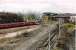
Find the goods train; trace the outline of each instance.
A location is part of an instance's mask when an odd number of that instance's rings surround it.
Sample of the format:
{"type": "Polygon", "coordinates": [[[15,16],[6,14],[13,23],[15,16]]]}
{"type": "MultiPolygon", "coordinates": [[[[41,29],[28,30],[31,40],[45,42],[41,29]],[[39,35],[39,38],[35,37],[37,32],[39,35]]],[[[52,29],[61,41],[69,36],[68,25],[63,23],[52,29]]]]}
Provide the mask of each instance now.
{"type": "Polygon", "coordinates": [[[12,13],[0,13],[0,29],[2,29],[13,28],[18,27],[29,26],[34,25],[38,25],[38,23],[33,21],[32,23],[32,21],[28,22],[24,21],[23,20],[22,18],[17,16],[16,14],[12,13]]]}
{"type": "Polygon", "coordinates": [[[0,29],[4,29],[11,28],[20,27],[27,26],[38,25],[38,23],[34,22],[16,22],[14,23],[10,23],[0,24],[0,29]]]}

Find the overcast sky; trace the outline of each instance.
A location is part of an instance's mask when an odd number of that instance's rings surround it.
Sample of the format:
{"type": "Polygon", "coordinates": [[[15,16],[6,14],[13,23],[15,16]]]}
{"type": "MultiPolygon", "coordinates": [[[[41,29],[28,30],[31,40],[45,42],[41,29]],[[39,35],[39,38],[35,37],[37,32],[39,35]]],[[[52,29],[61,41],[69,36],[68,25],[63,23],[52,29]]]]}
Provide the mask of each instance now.
{"type": "Polygon", "coordinates": [[[33,11],[42,12],[47,11],[52,12],[65,13],[76,13],[76,0],[0,0],[0,11],[4,11],[17,12],[22,12],[33,11]]]}

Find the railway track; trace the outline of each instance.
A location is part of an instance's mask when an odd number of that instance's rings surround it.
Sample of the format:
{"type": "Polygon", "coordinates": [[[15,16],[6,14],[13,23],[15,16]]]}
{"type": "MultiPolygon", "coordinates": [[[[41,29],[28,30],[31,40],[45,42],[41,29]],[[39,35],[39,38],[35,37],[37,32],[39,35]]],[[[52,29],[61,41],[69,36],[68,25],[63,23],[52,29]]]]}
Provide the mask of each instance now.
{"type": "MultiPolygon", "coordinates": [[[[26,34],[20,35],[20,36],[13,38],[12,39],[10,38],[10,40],[9,41],[7,40],[7,42],[5,43],[6,45],[0,47],[0,49],[3,49],[3,50],[20,50],[20,49],[23,50],[24,49],[24,50],[30,50],[30,48],[35,49],[35,48],[37,49],[36,47],[40,46],[40,43],[42,42],[42,43],[45,43],[43,46],[45,46],[47,42],[44,42],[47,41],[47,38],[48,38],[48,33],[47,33],[48,29],[47,26],[41,26],[40,28],[34,31],[28,33],[25,33],[26,34]],[[40,41],[42,41],[40,42],[40,41]],[[31,33],[31,34],[30,34],[31,33]],[[38,42],[39,42],[39,43],[38,42]]],[[[51,27],[55,29],[55,26],[52,25],[50,26],[50,29],[51,27]]],[[[43,47],[43,49],[47,47],[43,47]]],[[[52,31],[52,29],[51,30],[52,31]]]]}

